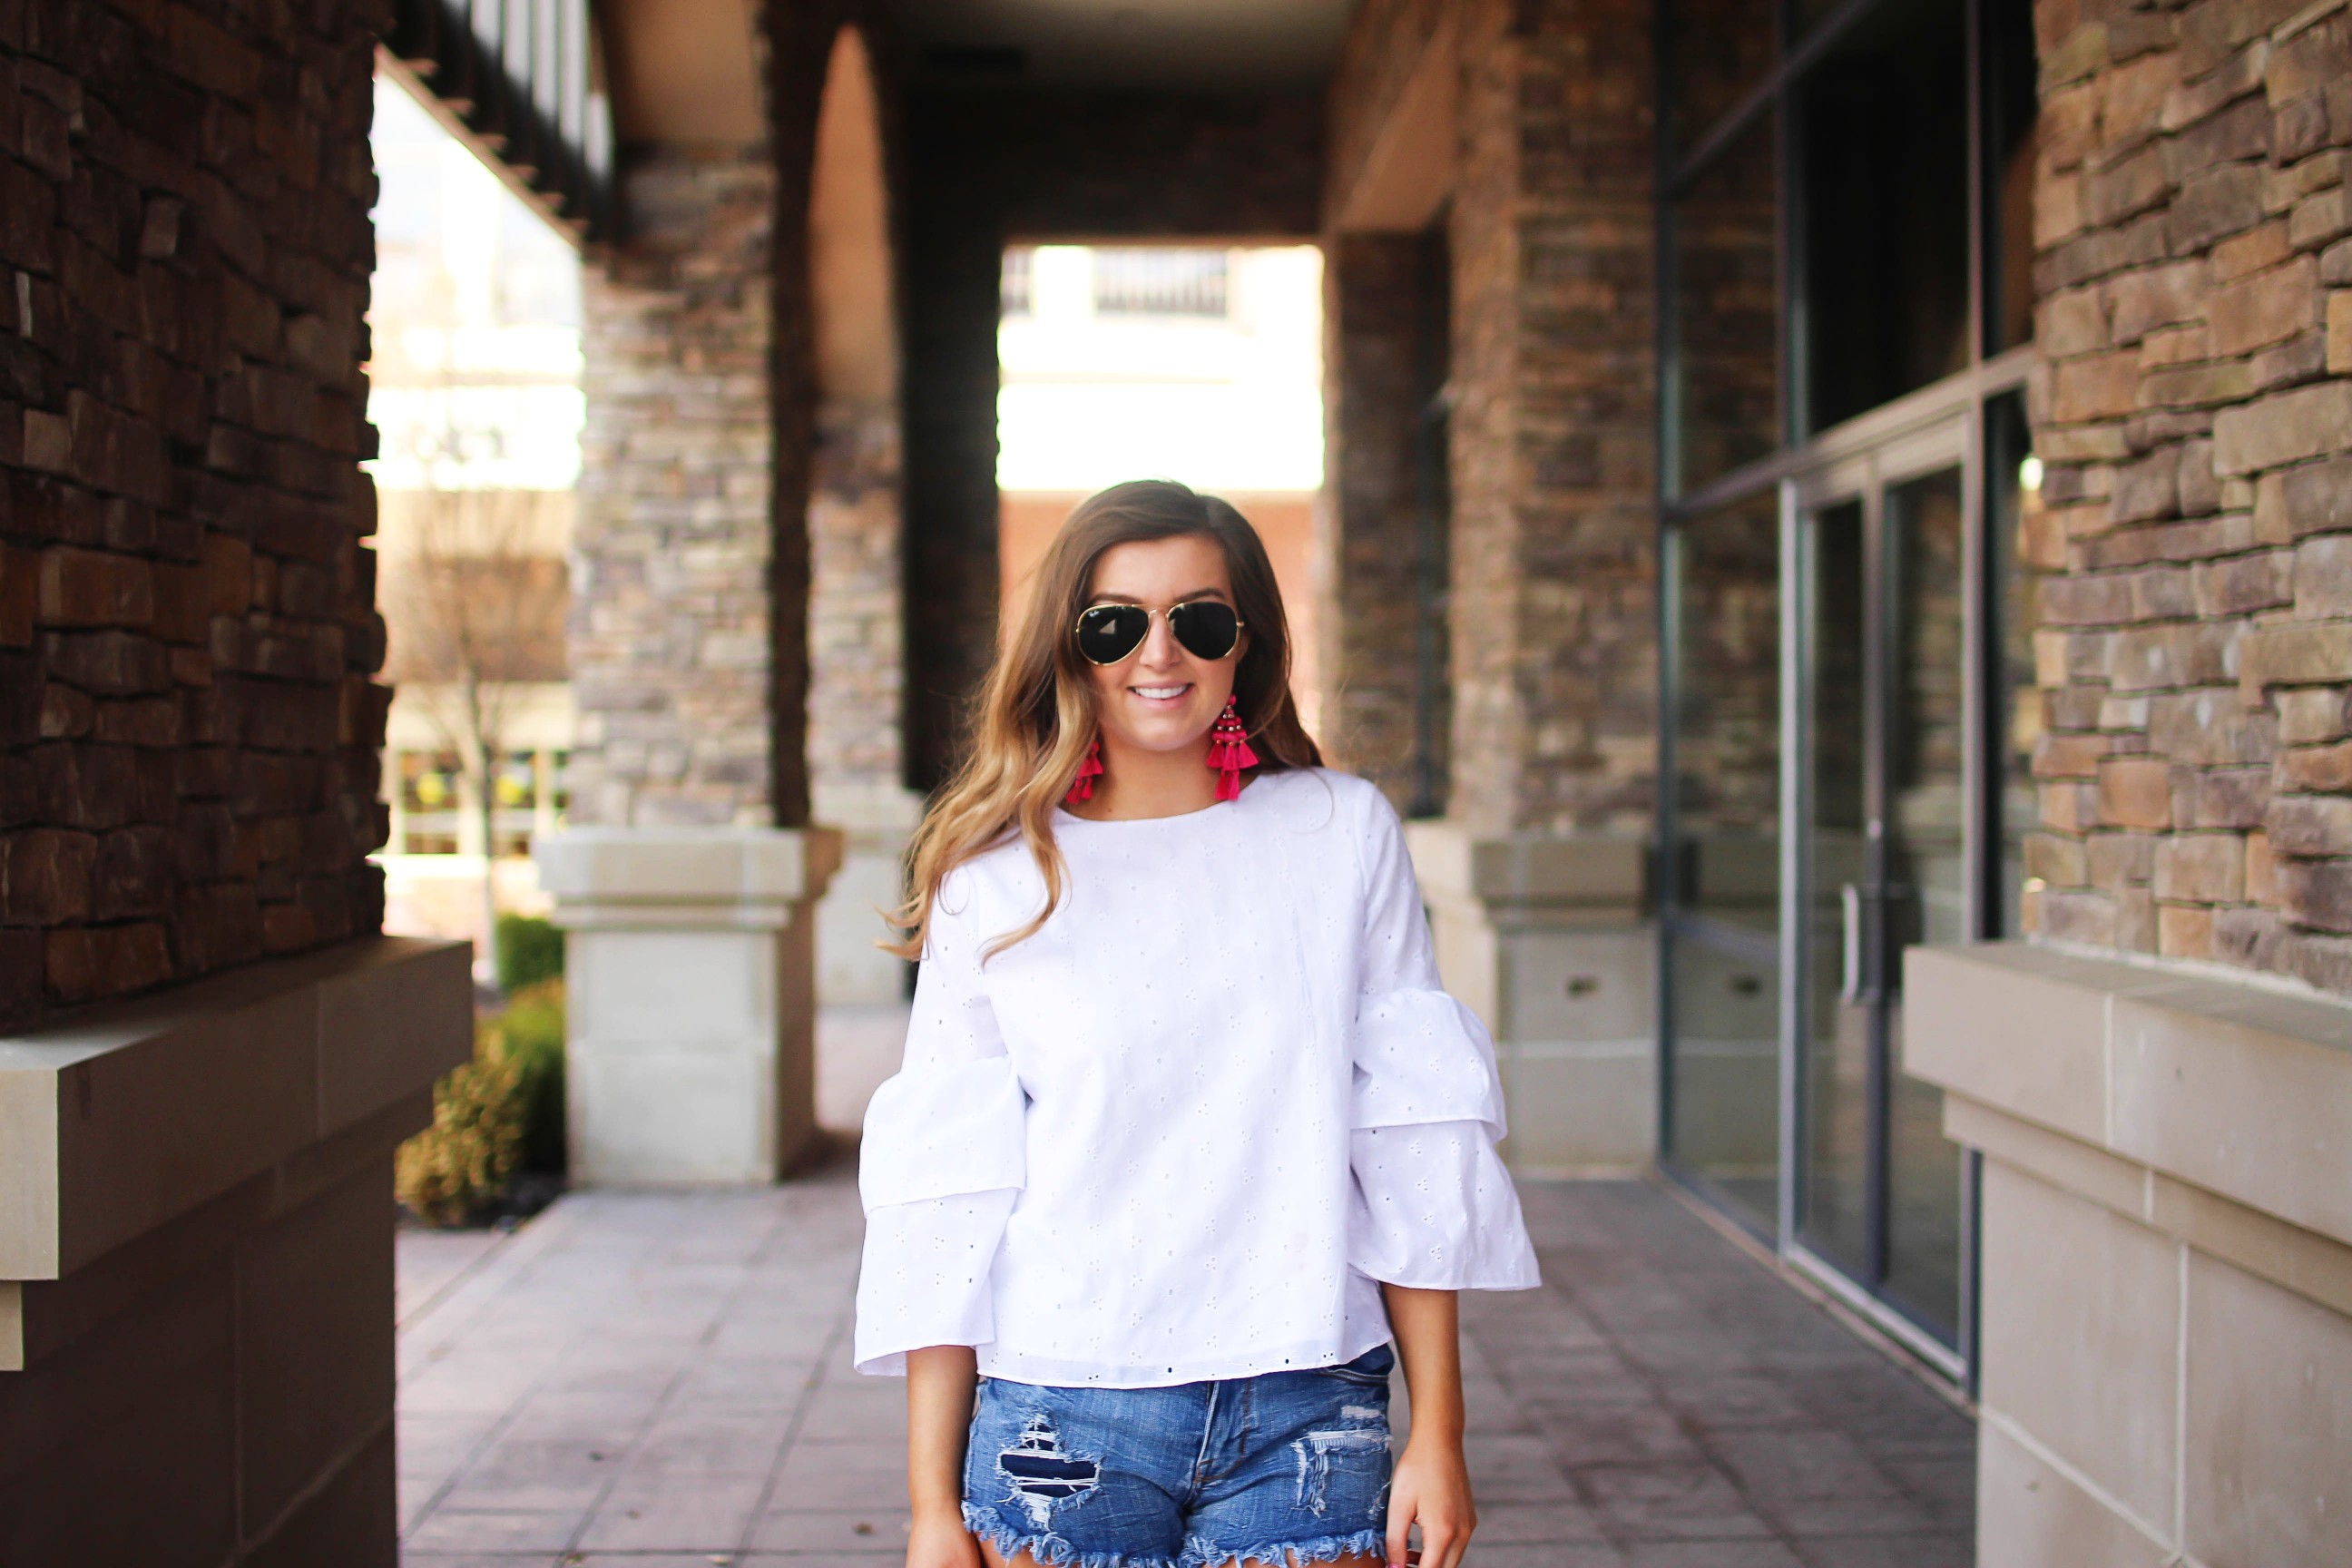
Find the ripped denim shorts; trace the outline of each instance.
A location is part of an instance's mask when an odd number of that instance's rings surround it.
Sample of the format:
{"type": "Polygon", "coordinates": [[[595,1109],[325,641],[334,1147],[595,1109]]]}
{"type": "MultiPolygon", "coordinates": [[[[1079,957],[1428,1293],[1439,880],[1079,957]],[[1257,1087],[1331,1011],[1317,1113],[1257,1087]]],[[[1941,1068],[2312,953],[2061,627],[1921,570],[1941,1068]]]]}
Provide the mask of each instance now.
{"type": "Polygon", "coordinates": [[[1391,1466],[1388,1414],[1393,1352],[1384,1344],[1340,1366],[1148,1388],[1064,1388],[983,1378],[970,1434],[963,1486],[965,1526],[1010,1559],[1025,1549],[1039,1563],[1074,1568],[1217,1568],[1238,1562],[1271,1564],[1321,1563],[1381,1551],[1391,1466]]]}

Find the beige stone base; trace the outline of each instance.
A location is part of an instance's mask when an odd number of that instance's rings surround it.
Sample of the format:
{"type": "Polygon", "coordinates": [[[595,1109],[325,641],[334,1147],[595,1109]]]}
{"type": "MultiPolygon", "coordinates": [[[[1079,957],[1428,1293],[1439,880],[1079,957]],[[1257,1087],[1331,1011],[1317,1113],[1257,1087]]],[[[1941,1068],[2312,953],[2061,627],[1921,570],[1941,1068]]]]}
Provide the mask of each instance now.
{"type": "Polygon", "coordinates": [[[1643,847],[1633,840],[1594,837],[1482,837],[1447,821],[1408,824],[1408,839],[1431,917],[1441,972],[1449,989],[1480,1016],[1495,1037],[1512,1127],[1505,1152],[1514,1169],[1525,1174],[1617,1174],[1644,1170],[1654,1159],[1655,1121],[1654,929],[1642,918],[1643,847]]]}
{"type": "Polygon", "coordinates": [[[1906,960],[1906,1069],[1947,1089],[1946,1132],[1983,1153],[1979,1561],[1989,1568],[2080,1568],[2179,1563],[2294,1568],[2352,1563],[2352,1009],[2223,979],[2125,965],[2010,943],[1913,952],[1906,960]]]}
{"type": "Polygon", "coordinates": [[[392,1149],[431,1120],[430,1084],[471,1052],[471,990],[464,945],[373,938],[80,1015],[26,1037],[0,1040],[0,1564],[181,1563],[392,1568],[396,1557],[394,1426],[392,1149]]]}
{"type": "Polygon", "coordinates": [[[815,951],[817,1003],[822,1007],[887,1007],[903,1005],[908,997],[910,964],[876,944],[898,937],[885,917],[902,901],[902,859],[908,838],[920,817],[921,797],[898,786],[853,788],[819,784],[815,800],[819,818],[842,834],[841,860],[817,905],[815,951]]]}
{"type": "Polygon", "coordinates": [[[830,830],[593,828],[542,838],[534,848],[567,942],[567,1110],[572,1177],[583,1184],[756,1184],[773,1181],[808,1152],[817,1134],[814,1032],[814,908],[838,862],[841,836],[830,830]]]}

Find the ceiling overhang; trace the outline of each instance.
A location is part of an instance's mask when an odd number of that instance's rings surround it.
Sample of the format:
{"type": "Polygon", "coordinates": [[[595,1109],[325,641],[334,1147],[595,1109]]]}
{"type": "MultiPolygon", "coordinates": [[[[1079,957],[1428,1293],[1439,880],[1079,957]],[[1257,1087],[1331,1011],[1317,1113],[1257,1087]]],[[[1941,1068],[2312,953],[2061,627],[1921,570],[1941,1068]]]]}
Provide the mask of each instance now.
{"type": "Polygon", "coordinates": [[[623,142],[738,147],[754,145],[766,136],[756,64],[765,54],[758,46],[754,0],[598,0],[597,12],[617,137],[623,142]]]}
{"type": "Polygon", "coordinates": [[[1355,0],[885,0],[896,32],[908,49],[919,81],[1160,90],[1204,93],[1294,91],[1320,87],[1333,67],[1355,0]]]}

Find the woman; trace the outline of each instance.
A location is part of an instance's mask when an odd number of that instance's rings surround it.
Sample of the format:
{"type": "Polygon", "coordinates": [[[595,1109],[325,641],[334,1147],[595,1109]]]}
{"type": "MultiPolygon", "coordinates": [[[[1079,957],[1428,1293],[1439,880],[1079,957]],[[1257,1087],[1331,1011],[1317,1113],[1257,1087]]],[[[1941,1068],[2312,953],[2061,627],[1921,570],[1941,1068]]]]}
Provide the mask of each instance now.
{"type": "Polygon", "coordinates": [[[927,816],[912,850],[906,954],[923,959],[903,1070],[877,1092],[866,1118],[860,1181],[868,1220],[855,1348],[859,1371],[908,1376],[911,1568],[1062,1564],[1103,1568],[1405,1563],[1408,1531],[1419,1528],[1423,1568],[1455,1568],[1475,1522],[1465,1459],[1454,1291],[1535,1286],[1537,1266],[1495,1144],[1505,1126],[1491,1045],[1476,1019],[1442,991],[1397,817],[1371,785],[1323,769],[1291,701],[1286,622],[1262,542],[1234,508],[1171,482],[1138,482],[1092,497],[1063,526],[984,689],[971,756],[927,816]],[[1410,1438],[1390,1471],[1389,1373],[1401,1358],[1412,1407],[1410,1438]]]}

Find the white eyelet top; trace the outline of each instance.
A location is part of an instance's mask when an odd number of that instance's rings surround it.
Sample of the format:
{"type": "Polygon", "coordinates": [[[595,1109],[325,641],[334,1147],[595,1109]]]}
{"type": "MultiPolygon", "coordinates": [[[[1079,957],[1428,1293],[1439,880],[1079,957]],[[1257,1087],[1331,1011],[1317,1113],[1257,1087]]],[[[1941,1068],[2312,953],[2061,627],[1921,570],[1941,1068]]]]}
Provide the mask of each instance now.
{"type": "Polygon", "coordinates": [[[1323,769],[1263,773],[1235,801],[1171,818],[1096,822],[1060,814],[1055,829],[1071,872],[1061,905],[1038,933],[983,961],[982,949],[1042,906],[1043,878],[1017,838],[952,872],[934,905],[902,1070],[875,1093],[865,1125],[860,1179],[867,1221],[854,1350],[860,1372],[901,1373],[908,1349],[969,1343],[983,1374],[1052,1385],[1150,1386],[1337,1364],[1389,1339],[1378,1281],[1439,1289],[1528,1289],[1539,1279],[1513,1186],[1494,1149],[1506,1123],[1492,1044],[1477,1018],[1441,989],[1417,887],[1394,812],[1370,784],[1323,769]]]}

